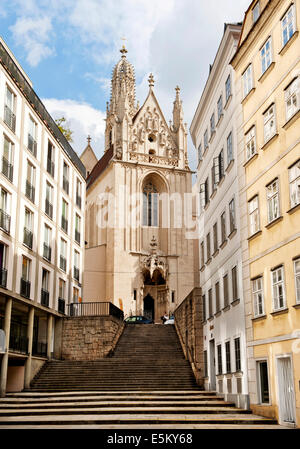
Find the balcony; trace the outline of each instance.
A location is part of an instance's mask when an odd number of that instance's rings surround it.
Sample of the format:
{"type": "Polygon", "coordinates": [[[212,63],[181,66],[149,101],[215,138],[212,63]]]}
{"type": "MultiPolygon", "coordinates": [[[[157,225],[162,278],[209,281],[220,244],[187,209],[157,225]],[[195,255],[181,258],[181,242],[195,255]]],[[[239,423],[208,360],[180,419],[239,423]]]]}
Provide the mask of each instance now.
{"type": "Polygon", "coordinates": [[[65,301],[64,299],[59,297],[58,300],[58,312],[63,313],[61,314],[65,314],[65,301]]]}
{"type": "Polygon", "coordinates": [[[42,288],[41,291],[41,305],[46,306],[44,307],[49,307],[49,292],[46,290],[42,288]]]}
{"type": "Polygon", "coordinates": [[[80,195],[76,194],[76,204],[81,210],[82,199],[80,195]]]}
{"type": "Polygon", "coordinates": [[[60,267],[65,273],[66,271],[66,258],[62,256],[60,256],[60,267]]]}
{"type": "Polygon", "coordinates": [[[63,177],[63,189],[68,195],[69,193],[69,183],[68,179],[64,176],[63,177]]]}
{"type": "Polygon", "coordinates": [[[74,280],[75,278],[78,282],[79,280],[79,275],[80,271],[79,273],[79,267],[78,269],[75,265],[73,268],[73,274],[74,280]]]}
{"type": "Polygon", "coordinates": [[[67,233],[68,231],[68,221],[63,215],[61,218],[61,226],[63,230],[67,233]]]}
{"type": "Polygon", "coordinates": [[[28,247],[31,249],[32,249],[33,243],[33,232],[25,227],[24,228],[23,243],[28,247]]]}
{"type": "Polygon", "coordinates": [[[37,153],[37,143],[35,139],[30,135],[32,134],[28,134],[28,142],[27,147],[30,152],[36,157],[37,153]]]}
{"type": "Polygon", "coordinates": [[[26,181],[26,185],[25,194],[28,199],[34,203],[35,197],[35,189],[33,185],[27,180],[26,181]]]}
{"type": "Polygon", "coordinates": [[[27,280],[23,278],[21,278],[20,287],[20,295],[24,297],[29,299],[30,297],[30,288],[31,284],[30,281],[27,280]]]}
{"type": "Polygon", "coordinates": [[[0,228],[6,232],[6,233],[10,233],[10,225],[11,219],[10,215],[7,214],[4,210],[0,209],[0,228]]]}
{"type": "Polygon", "coordinates": [[[53,178],[54,176],[55,165],[54,162],[50,159],[48,158],[47,161],[47,171],[53,178]]]}
{"type": "Polygon", "coordinates": [[[51,247],[45,243],[43,245],[43,256],[46,260],[51,261],[51,247]]]}
{"type": "Polygon", "coordinates": [[[12,110],[6,105],[5,104],[4,113],[4,121],[10,129],[14,132],[15,132],[16,124],[16,117],[12,110]]]}
{"type": "Polygon", "coordinates": [[[7,269],[3,268],[0,268],[0,287],[5,288],[6,288],[7,284],[7,269]]]}
{"type": "Polygon", "coordinates": [[[75,231],[75,241],[79,244],[80,244],[81,236],[80,232],[76,230],[75,231]]]}
{"type": "Polygon", "coordinates": [[[45,212],[48,216],[49,217],[52,219],[53,217],[53,206],[49,201],[47,198],[45,201],[45,212]]]}
{"type": "Polygon", "coordinates": [[[9,163],[7,159],[3,156],[2,161],[2,174],[4,174],[12,183],[13,181],[13,165],[9,163]]]}

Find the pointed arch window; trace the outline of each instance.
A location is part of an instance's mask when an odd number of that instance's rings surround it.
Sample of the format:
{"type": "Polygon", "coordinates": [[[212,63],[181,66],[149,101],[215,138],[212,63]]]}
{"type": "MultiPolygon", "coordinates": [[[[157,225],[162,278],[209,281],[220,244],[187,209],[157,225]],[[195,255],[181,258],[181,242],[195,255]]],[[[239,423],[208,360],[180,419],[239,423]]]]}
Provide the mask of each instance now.
{"type": "Polygon", "coordinates": [[[156,188],[152,182],[148,182],[144,187],[143,192],[143,226],[158,226],[158,192],[156,188]]]}

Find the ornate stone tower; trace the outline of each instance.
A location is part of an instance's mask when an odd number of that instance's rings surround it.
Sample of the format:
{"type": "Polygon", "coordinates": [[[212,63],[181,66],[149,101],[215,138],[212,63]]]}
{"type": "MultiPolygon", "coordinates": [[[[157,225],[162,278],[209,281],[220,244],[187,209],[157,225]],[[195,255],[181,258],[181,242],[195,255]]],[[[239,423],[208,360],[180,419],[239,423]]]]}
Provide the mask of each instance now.
{"type": "Polygon", "coordinates": [[[186,194],[191,194],[191,172],[188,166],[187,153],[187,130],[183,120],[183,112],[179,86],[177,87],[173,110],[173,121],[168,124],[165,119],[154,93],[154,79],[151,73],[149,77],[149,92],[144,103],[140,108],[135,97],[135,80],[134,69],[125,56],[127,51],[123,45],[120,61],[116,65],[112,74],[111,97],[107,105],[107,111],[104,155],[95,166],[87,180],[86,253],[86,263],[84,300],[112,301],[119,307],[124,308],[125,315],[134,314],[143,314],[153,317],[157,322],[165,311],[170,312],[186,297],[193,288],[193,242],[187,238],[186,218],[184,214],[185,208],[186,194]]]}

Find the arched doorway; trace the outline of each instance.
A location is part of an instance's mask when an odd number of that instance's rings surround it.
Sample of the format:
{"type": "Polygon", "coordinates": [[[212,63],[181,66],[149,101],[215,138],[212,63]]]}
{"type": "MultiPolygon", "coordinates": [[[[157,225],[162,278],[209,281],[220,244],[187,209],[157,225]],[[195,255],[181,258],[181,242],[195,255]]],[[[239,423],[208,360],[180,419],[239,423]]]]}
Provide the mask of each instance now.
{"type": "Polygon", "coordinates": [[[151,295],[148,294],[144,299],[143,315],[147,318],[153,320],[155,315],[154,312],[154,300],[151,295]]]}

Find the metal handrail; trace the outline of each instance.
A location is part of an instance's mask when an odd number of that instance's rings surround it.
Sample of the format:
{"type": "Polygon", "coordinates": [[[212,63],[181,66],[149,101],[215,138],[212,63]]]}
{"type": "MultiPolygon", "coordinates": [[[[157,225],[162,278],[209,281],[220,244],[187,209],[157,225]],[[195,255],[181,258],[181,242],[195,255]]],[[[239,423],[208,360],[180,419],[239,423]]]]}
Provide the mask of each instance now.
{"type": "Polygon", "coordinates": [[[109,302],[75,302],[67,305],[68,309],[68,315],[71,316],[114,316],[122,321],[124,318],[124,314],[122,310],[121,310],[113,304],[109,302]]]}

